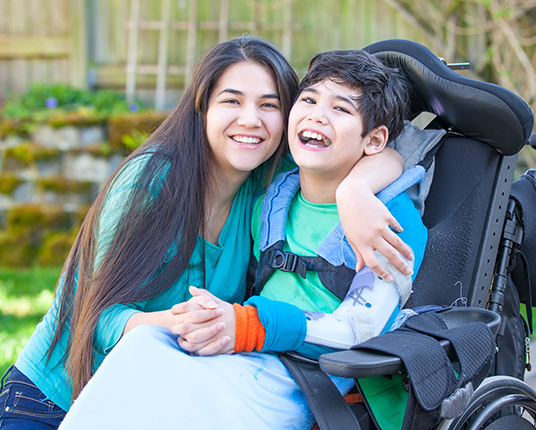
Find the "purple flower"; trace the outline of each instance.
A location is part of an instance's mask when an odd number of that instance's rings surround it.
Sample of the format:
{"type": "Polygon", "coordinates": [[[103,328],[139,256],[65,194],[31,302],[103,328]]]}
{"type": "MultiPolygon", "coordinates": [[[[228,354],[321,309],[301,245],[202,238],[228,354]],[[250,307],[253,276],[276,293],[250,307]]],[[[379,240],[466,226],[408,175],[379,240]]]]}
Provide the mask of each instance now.
{"type": "Polygon", "coordinates": [[[54,97],[48,97],[45,102],[45,104],[48,109],[52,109],[57,107],[58,105],[58,100],[54,97]]]}
{"type": "Polygon", "coordinates": [[[139,105],[136,103],[134,102],[130,104],[128,110],[129,108],[129,111],[134,113],[139,111],[140,109],[139,105]]]}

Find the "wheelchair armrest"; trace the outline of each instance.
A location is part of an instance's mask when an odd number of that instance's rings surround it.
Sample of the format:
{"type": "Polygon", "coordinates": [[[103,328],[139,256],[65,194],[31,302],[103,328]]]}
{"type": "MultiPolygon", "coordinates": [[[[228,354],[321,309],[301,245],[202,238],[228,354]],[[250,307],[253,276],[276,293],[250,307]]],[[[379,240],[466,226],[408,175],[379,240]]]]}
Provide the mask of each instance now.
{"type": "MultiPolygon", "coordinates": [[[[355,379],[386,375],[392,375],[406,372],[401,359],[395,356],[369,350],[346,350],[320,356],[319,361],[320,366],[324,372],[331,375],[345,377],[350,377],[355,379]]],[[[490,329],[495,337],[497,335],[500,325],[501,319],[499,314],[485,309],[475,308],[453,308],[441,312],[441,316],[445,322],[448,328],[452,328],[478,321],[484,322],[490,329]]],[[[456,360],[456,354],[450,342],[445,339],[439,342],[451,360],[456,360]]]]}

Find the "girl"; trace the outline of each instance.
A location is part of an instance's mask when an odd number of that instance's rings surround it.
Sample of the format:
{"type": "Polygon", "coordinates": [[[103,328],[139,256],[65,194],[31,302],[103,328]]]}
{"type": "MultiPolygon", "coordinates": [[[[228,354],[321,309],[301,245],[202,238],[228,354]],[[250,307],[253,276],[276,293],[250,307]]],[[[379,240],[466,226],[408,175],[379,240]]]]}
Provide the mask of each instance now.
{"type": "MultiPolygon", "coordinates": [[[[65,413],[108,353],[125,333],[141,323],[171,327],[171,306],[189,299],[188,285],[202,286],[227,302],[241,302],[245,293],[245,275],[249,259],[251,202],[254,194],[264,187],[277,169],[286,169],[290,159],[281,157],[286,153],[286,120],[298,87],[296,74],[280,52],[270,44],[253,37],[241,37],[213,47],[197,62],[192,81],[176,108],[145,144],[123,162],[108,181],[89,213],[64,266],[53,304],[24,349],[3,386],[0,397],[0,425],[4,428],[57,428],[65,413]]],[[[368,194],[382,188],[402,171],[398,159],[391,154],[381,160],[364,163],[361,167],[370,172],[377,189],[364,191],[368,194]],[[392,171],[390,181],[378,168],[392,171]]],[[[379,235],[386,247],[392,244],[407,256],[411,251],[385,234],[379,235]]],[[[397,226],[388,213],[381,212],[381,229],[388,231],[388,225],[397,226]]],[[[343,188],[340,196],[346,196],[352,187],[343,188]]],[[[225,347],[226,337],[220,340],[225,347]]]]}

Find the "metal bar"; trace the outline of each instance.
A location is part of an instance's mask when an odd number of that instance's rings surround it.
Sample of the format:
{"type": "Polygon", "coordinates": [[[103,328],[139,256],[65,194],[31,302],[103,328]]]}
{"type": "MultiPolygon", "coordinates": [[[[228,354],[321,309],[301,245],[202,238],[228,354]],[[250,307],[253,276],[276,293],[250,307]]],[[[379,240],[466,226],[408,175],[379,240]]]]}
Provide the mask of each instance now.
{"type": "Polygon", "coordinates": [[[471,294],[470,300],[471,306],[480,307],[485,307],[488,301],[488,296],[490,292],[492,276],[494,272],[506,211],[517,158],[517,154],[512,156],[502,156],[498,167],[499,171],[496,177],[495,189],[489,206],[487,219],[484,228],[486,235],[483,239],[480,251],[480,256],[470,288],[471,294]]]}
{"type": "Polygon", "coordinates": [[[447,66],[452,70],[470,70],[471,68],[471,67],[469,62],[464,62],[460,63],[447,63],[447,66]]]}

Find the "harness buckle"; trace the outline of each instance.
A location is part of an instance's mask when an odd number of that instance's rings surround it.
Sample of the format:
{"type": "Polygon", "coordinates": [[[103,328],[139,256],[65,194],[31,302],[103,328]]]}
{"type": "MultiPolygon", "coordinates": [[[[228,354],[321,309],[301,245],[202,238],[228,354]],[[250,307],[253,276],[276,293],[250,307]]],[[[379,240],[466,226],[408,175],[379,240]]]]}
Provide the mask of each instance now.
{"type": "Polygon", "coordinates": [[[300,275],[305,279],[306,266],[300,259],[298,255],[288,252],[284,252],[279,250],[274,250],[270,259],[269,266],[274,269],[278,269],[282,271],[298,273],[300,275]]]}

